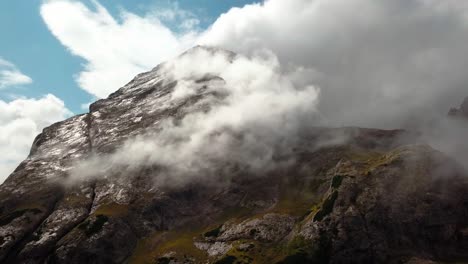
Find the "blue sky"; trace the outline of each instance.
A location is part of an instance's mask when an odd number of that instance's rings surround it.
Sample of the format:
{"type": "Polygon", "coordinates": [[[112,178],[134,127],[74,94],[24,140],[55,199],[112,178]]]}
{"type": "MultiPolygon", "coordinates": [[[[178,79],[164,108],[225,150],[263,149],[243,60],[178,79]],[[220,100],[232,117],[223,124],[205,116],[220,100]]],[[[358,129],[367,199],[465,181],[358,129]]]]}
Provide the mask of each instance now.
{"type": "MultiPolygon", "coordinates": [[[[0,49],[0,57],[15,65],[24,74],[28,76],[34,81],[30,84],[24,85],[14,85],[0,90],[0,100],[8,101],[19,96],[32,97],[36,98],[48,93],[53,94],[64,101],[67,108],[76,113],[84,112],[81,105],[94,100],[93,96],[78,87],[74,77],[80,72],[85,61],[81,58],[72,54],[52,35],[40,14],[40,6],[43,1],[39,0],[16,0],[14,1],[0,1],[0,30],[1,34],[0,49]]],[[[192,0],[179,2],[164,0],[147,0],[143,1],[123,0],[103,0],[99,2],[117,19],[122,9],[138,15],[143,15],[150,10],[167,9],[176,6],[181,9],[190,11],[200,19],[199,27],[202,29],[207,27],[222,13],[235,6],[241,6],[254,1],[242,0],[192,0]]],[[[166,25],[177,32],[176,27],[169,21],[166,25]]],[[[88,7],[93,8],[91,1],[83,1],[88,7]]],[[[129,80],[134,76],[128,76],[129,80]]]]}

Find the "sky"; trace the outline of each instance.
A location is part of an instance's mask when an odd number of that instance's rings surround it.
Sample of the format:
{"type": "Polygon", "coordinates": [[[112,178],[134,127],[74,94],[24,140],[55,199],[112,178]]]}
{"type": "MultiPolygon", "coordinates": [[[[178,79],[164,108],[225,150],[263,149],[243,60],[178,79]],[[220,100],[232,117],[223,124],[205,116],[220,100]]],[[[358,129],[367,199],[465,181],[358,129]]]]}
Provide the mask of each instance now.
{"type": "MultiPolygon", "coordinates": [[[[92,95],[81,89],[75,79],[75,75],[82,69],[83,59],[70,53],[51,32],[41,16],[40,8],[44,1],[38,0],[21,0],[17,1],[0,1],[0,31],[2,35],[0,43],[0,70],[6,67],[1,63],[5,61],[14,66],[15,72],[22,73],[26,79],[21,79],[4,84],[0,81],[0,100],[8,100],[20,96],[37,98],[49,93],[53,94],[65,102],[66,106],[74,113],[80,113],[84,112],[82,105],[95,99],[92,95]]],[[[118,19],[120,12],[124,10],[139,15],[143,15],[149,12],[161,12],[178,8],[182,10],[188,10],[195,15],[199,21],[198,25],[201,29],[206,28],[222,13],[227,11],[234,6],[240,6],[253,1],[235,0],[212,1],[208,0],[191,0],[187,1],[151,0],[138,1],[124,0],[108,0],[98,2],[107,9],[110,14],[118,19]]],[[[178,31],[176,23],[170,22],[165,25],[178,31]]],[[[82,1],[86,6],[93,8],[93,1],[82,1]]],[[[160,61],[155,61],[153,66],[157,65],[160,61]]],[[[129,80],[134,76],[125,76],[129,80]]]]}
{"type": "Polygon", "coordinates": [[[388,128],[408,128],[418,123],[433,124],[435,119],[446,115],[451,107],[459,105],[468,94],[468,1],[452,0],[285,0],[246,1],[242,0],[163,0],[128,1],[120,0],[18,0],[0,2],[0,154],[0,182],[28,155],[32,140],[44,127],[73,115],[87,112],[88,103],[107,96],[130,81],[136,74],[146,71],[198,44],[221,47],[254,58],[267,53],[271,61],[278,61],[278,67],[274,70],[286,75],[294,87],[315,87],[317,93],[309,100],[320,117],[319,125],[388,128]]]}

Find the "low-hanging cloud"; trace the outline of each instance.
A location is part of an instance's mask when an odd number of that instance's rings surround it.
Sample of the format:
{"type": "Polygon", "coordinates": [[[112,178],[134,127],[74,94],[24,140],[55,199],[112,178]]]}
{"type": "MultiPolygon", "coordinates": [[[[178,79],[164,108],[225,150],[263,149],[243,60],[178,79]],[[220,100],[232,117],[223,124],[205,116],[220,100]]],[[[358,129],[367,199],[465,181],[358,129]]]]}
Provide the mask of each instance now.
{"type": "Polygon", "coordinates": [[[276,54],[282,64],[300,65],[309,71],[315,84],[321,88],[318,110],[326,122],[321,124],[336,126],[358,126],[382,128],[404,128],[417,131],[425,142],[449,154],[463,164],[467,163],[468,147],[464,135],[468,131],[462,121],[447,120],[447,111],[461,102],[468,94],[468,54],[466,44],[468,37],[468,1],[408,0],[383,1],[363,0],[293,0],[289,1],[269,0],[263,2],[232,9],[221,16],[200,38],[199,43],[221,46],[247,55],[259,48],[268,48],[276,54]]]}
{"type": "Polygon", "coordinates": [[[177,174],[190,174],[204,166],[210,168],[214,163],[209,160],[228,154],[233,161],[244,161],[240,154],[259,159],[245,166],[268,167],[273,145],[291,132],[302,129],[301,125],[359,126],[382,128],[407,128],[422,131],[422,138],[438,148],[455,155],[464,163],[468,152],[458,153],[451,136],[457,135],[456,143],[465,144],[459,132],[464,126],[449,126],[443,121],[448,110],[468,95],[467,84],[468,52],[465,44],[468,40],[468,2],[453,0],[442,1],[430,0],[269,0],[232,9],[222,15],[205,31],[193,31],[177,34],[161,23],[157,16],[140,16],[124,11],[121,24],[96,2],[96,12],[81,4],[67,0],[46,1],[42,8],[42,15],[53,34],[76,55],[85,58],[88,64],[78,79],[81,86],[92,94],[103,97],[123,84],[128,75],[148,69],[184,49],[196,43],[225,48],[248,56],[229,63],[223,58],[195,55],[183,57],[164,66],[179,82],[173,94],[174,100],[195,94],[190,76],[210,73],[221,76],[226,84],[215,86],[221,96],[206,97],[212,107],[208,113],[193,111],[177,124],[166,122],[158,135],[145,135],[127,142],[115,155],[96,158],[81,165],[89,168],[89,177],[94,177],[113,163],[128,166],[144,164],[158,164],[162,167],[177,168],[177,174]],[[133,148],[148,149],[139,155],[124,156],[126,152],[136,153],[133,148]],[[266,58],[258,59],[259,50],[272,52],[266,58]],[[238,134],[248,135],[241,143],[236,141],[238,134]],[[100,45],[102,40],[113,44],[109,47],[100,45]],[[56,15],[67,9],[70,16],[56,15]],[[305,89],[312,84],[321,89],[305,89]],[[113,39],[117,35],[134,37],[113,39]]]}
{"type": "Polygon", "coordinates": [[[466,43],[468,39],[468,4],[464,1],[400,0],[377,1],[370,0],[268,0],[263,3],[248,5],[242,8],[235,8],[222,15],[200,39],[201,43],[222,46],[234,51],[247,54],[259,48],[268,48],[277,55],[281,63],[298,65],[313,69],[317,76],[315,83],[321,87],[319,110],[333,125],[352,125],[387,128],[401,127],[421,119],[445,114],[450,107],[468,94],[468,77],[466,73],[468,58],[466,43]]]}
{"type": "Polygon", "coordinates": [[[130,170],[148,166],[155,166],[160,169],[155,179],[161,185],[179,185],[203,176],[205,182],[229,181],[233,173],[217,174],[228,178],[214,177],[217,172],[240,167],[252,173],[263,172],[278,165],[274,160],[274,155],[279,148],[282,153],[287,153],[293,146],[299,132],[316,117],[315,112],[319,89],[313,86],[297,86],[293,77],[298,75],[293,72],[283,72],[274,54],[264,52],[249,58],[224,52],[213,52],[205,48],[194,50],[164,65],[160,71],[165,72],[170,80],[179,80],[172,94],[173,99],[187,98],[201,91],[196,91],[198,80],[210,78],[214,81],[203,91],[207,96],[180,120],[165,120],[156,134],[149,133],[130,140],[113,154],[94,157],[84,162],[79,163],[70,180],[79,180],[107,175],[112,169],[120,171],[124,168],[130,170]],[[208,106],[210,110],[196,111],[198,106],[208,106]],[[193,61],[204,61],[198,66],[193,61]]]}

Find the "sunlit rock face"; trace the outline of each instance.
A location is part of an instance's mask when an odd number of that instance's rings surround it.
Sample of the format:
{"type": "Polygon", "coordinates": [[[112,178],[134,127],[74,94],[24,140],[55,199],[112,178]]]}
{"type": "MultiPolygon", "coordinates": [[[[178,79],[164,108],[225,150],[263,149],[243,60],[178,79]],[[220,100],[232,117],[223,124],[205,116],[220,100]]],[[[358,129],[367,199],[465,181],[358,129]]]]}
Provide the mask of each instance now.
{"type": "MultiPolygon", "coordinates": [[[[0,187],[0,262],[5,263],[350,263],[419,263],[468,261],[468,177],[456,162],[402,130],[384,130],[357,128],[322,128],[311,125],[295,134],[295,139],[286,141],[271,148],[268,165],[258,168],[234,155],[204,159],[196,159],[180,166],[188,169],[176,170],[166,167],[170,162],[159,163],[160,153],[174,148],[157,148],[151,142],[158,141],[169,125],[171,129],[183,126],[187,116],[198,112],[202,117],[224,105],[230,97],[229,82],[211,72],[188,79],[177,79],[168,71],[167,62],[134,78],[131,82],[108,97],[91,105],[89,113],[73,117],[46,128],[35,140],[29,155],[0,187]],[[129,147],[133,139],[145,137],[144,143],[129,147]],[[182,82],[191,92],[183,93],[178,89],[182,82]],[[136,160],[140,152],[147,152],[151,153],[136,160]],[[194,163],[198,169],[189,170],[194,163]],[[203,168],[203,163],[209,164],[209,168],[203,168]],[[156,160],[151,152],[158,153],[156,160]]],[[[220,135],[243,145],[250,134],[244,130],[225,128],[208,132],[203,144],[219,146],[220,135]]],[[[238,56],[230,52],[212,48],[198,47],[185,53],[181,58],[200,51],[232,61],[238,56]]],[[[169,144],[180,144],[188,139],[171,135],[169,144]]],[[[468,114],[468,104],[466,100],[458,112],[468,114]]],[[[187,161],[176,156],[169,157],[180,163],[187,161]]]]}

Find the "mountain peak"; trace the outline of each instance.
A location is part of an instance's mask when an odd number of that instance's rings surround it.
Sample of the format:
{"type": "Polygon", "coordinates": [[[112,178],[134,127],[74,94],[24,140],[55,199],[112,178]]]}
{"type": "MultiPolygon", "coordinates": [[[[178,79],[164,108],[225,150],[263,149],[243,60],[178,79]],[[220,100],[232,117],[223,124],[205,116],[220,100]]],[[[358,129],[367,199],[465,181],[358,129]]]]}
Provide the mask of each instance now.
{"type": "MultiPolygon", "coordinates": [[[[468,183],[464,172],[455,161],[428,146],[422,145],[406,131],[356,128],[319,128],[308,124],[308,129],[281,137],[270,136],[288,129],[280,126],[289,119],[280,114],[273,119],[274,126],[264,126],[263,119],[270,119],[283,98],[260,113],[250,104],[226,111],[226,94],[222,93],[224,79],[209,72],[194,80],[179,79],[164,63],[149,72],[140,74],[128,84],[108,97],[92,104],[89,113],[73,117],[48,127],[35,139],[31,153],[0,187],[0,263],[307,263],[346,263],[351,259],[360,263],[409,262],[413,259],[432,261],[468,260],[467,243],[468,183]],[[232,118],[235,125],[242,117],[256,115],[260,117],[237,127],[223,123],[225,118],[232,118]],[[173,96],[181,86],[193,92],[173,96]],[[227,112],[208,119],[208,113],[223,111],[227,112]],[[255,129],[261,132],[256,138],[255,129]]],[[[200,61],[192,61],[190,56],[199,52],[232,57],[234,53],[217,48],[198,46],[177,57],[185,57],[193,68],[198,68],[200,61]]]]}
{"type": "Polygon", "coordinates": [[[213,54],[217,54],[234,55],[234,57],[236,53],[233,52],[216,46],[204,45],[197,45],[193,47],[182,53],[180,56],[184,56],[184,55],[202,51],[207,52],[213,54]]]}

